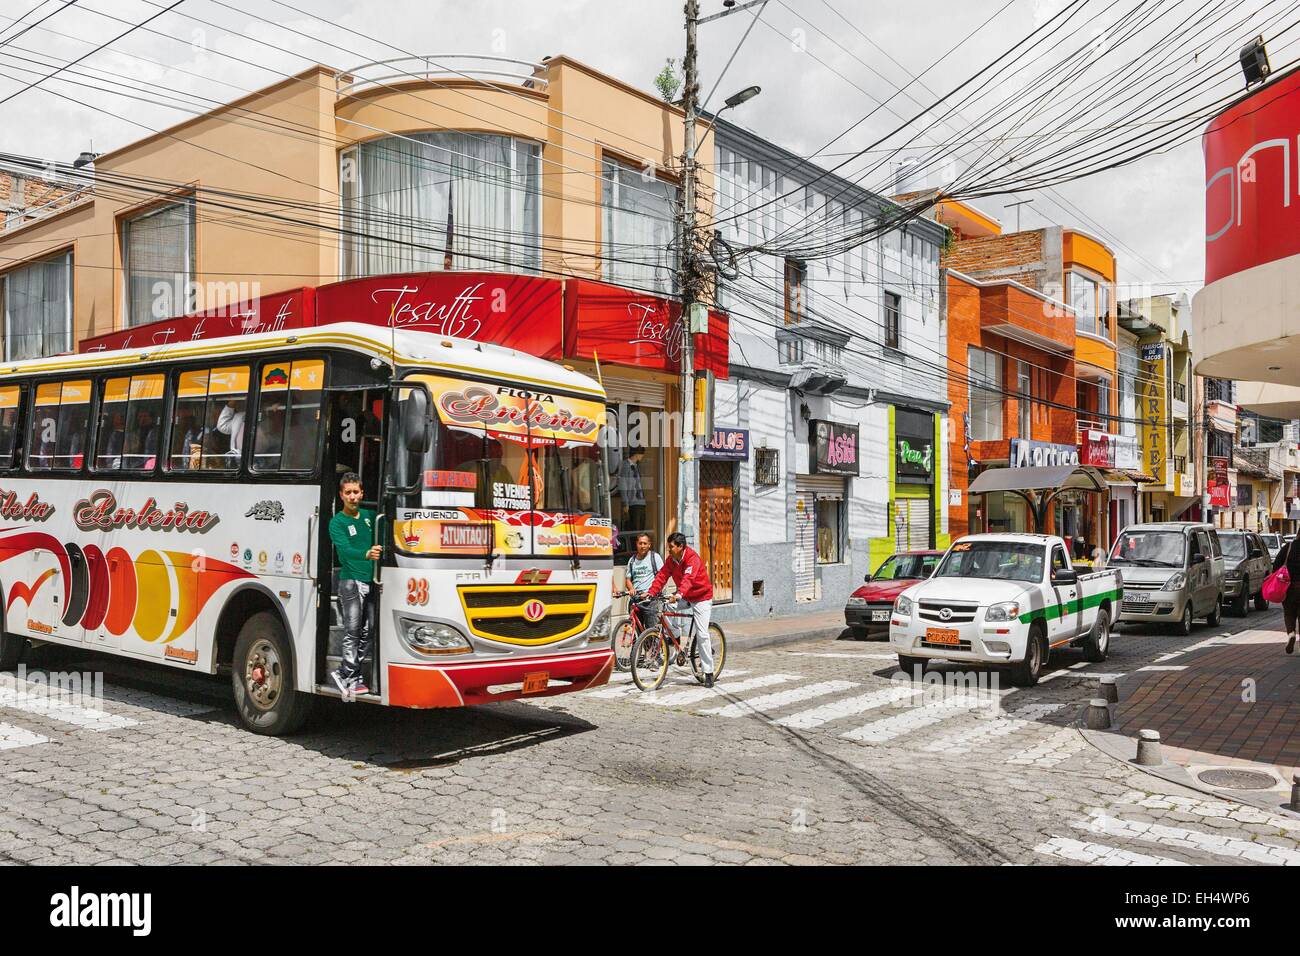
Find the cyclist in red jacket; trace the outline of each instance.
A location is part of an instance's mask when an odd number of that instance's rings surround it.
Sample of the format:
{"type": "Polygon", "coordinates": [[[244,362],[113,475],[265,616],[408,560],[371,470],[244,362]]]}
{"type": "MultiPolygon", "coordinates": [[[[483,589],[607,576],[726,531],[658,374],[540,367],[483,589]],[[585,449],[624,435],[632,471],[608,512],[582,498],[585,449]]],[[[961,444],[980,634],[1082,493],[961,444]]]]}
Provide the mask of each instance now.
{"type": "Polygon", "coordinates": [[[696,644],[705,676],[704,687],[712,687],[714,683],[712,648],[708,633],[713,595],[713,590],[706,566],[698,554],[687,546],[684,534],[676,532],[668,536],[668,556],[663,566],[655,577],[647,592],[647,597],[654,598],[659,594],[669,577],[675,582],[678,596],[692,614],[696,630],[696,644]]]}

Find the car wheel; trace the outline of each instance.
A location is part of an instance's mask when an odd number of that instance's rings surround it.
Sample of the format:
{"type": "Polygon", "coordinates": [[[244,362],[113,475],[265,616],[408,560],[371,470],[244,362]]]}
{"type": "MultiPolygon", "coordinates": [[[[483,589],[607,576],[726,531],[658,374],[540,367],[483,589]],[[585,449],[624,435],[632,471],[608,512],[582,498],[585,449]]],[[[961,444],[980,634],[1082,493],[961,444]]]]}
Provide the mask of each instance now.
{"type": "Polygon", "coordinates": [[[1046,658],[1045,642],[1040,629],[1031,632],[1027,643],[1024,661],[1013,664],[1010,669],[1010,679],[1013,686],[1018,687],[1027,687],[1036,685],[1039,681],[1046,658]]]}
{"type": "Polygon", "coordinates": [[[911,656],[900,654],[898,656],[899,668],[911,677],[924,673],[927,661],[925,658],[911,656]]]}
{"type": "Polygon", "coordinates": [[[853,626],[850,628],[853,639],[861,641],[869,640],[869,633],[868,628],[861,626],[853,626]]]}
{"type": "Polygon", "coordinates": [[[1243,585],[1243,591],[1232,599],[1231,610],[1234,616],[1241,617],[1247,616],[1248,612],[1248,596],[1243,585]]]}
{"type": "Polygon", "coordinates": [[[1270,605],[1268,600],[1263,596],[1262,591],[1256,595],[1254,600],[1255,602],[1255,609],[1258,611],[1267,611],[1270,605]]]}
{"type": "Polygon", "coordinates": [[[1186,636],[1192,634],[1193,620],[1193,613],[1190,598],[1185,605],[1183,613],[1179,622],[1176,626],[1177,632],[1181,635],[1186,636]]]}
{"type": "Polygon", "coordinates": [[[1097,663],[1105,661],[1108,655],[1111,630],[1109,609],[1100,608],[1092,631],[1083,643],[1084,656],[1087,661],[1097,663]]]}
{"type": "Polygon", "coordinates": [[[1206,616],[1206,622],[1212,627],[1218,627],[1222,619],[1222,607],[1221,602],[1215,600],[1212,612],[1206,616]]]}

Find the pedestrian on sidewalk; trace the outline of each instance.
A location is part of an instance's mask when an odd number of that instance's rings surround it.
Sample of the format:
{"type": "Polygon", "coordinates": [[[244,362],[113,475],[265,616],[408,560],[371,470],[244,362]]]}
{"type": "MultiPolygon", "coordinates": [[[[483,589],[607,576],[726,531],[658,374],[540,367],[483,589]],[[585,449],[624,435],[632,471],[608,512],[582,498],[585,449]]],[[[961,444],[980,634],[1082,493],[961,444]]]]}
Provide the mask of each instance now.
{"type": "Polygon", "coordinates": [[[1290,585],[1282,602],[1284,617],[1284,623],[1288,639],[1285,650],[1287,654],[1292,654],[1295,650],[1300,613],[1300,548],[1295,547],[1295,538],[1283,546],[1272,563],[1275,572],[1285,565],[1290,577],[1290,585]]]}
{"type": "Polygon", "coordinates": [[[647,598],[654,598],[660,593],[670,577],[676,585],[679,599],[692,614],[696,630],[696,643],[704,676],[704,687],[711,688],[714,683],[714,664],[708,627],[710,622],[713,590],[706,566],[698,554],[687,546],[684,534],[675,532],[668,536],[668,557],[654,578],[646,594],[647,598]]]}

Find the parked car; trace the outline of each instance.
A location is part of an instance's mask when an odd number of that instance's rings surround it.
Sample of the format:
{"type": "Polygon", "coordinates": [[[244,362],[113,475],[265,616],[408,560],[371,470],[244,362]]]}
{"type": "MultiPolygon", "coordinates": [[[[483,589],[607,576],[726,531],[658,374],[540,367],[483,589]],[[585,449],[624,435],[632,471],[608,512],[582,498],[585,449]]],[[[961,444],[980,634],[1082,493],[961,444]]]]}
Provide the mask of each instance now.
{"type": "Polygon", "coordinates": [[[906,589],[897,599],[890,623],[890,639],[902,669],[909,672],[928,661],[945,660],[1008,667],[1013,685],[1035,685],[1053,650],[1078,643],[1089,661],[1104,661],[1109,651],[1111,617],[1122,592],[1117,572],[1110,570],[1081,574],[1072,567],[1065,541],[1058,536],[1031,534],[981,534],[964,537],[953,543],[931,577],[906,589]]]}
{"type": "Polygon", "coordinates": [[[883,638],[888,636],[890,616],[896,598],[905,589],[918,581],[929,577],[944,552],[939,550],[924,550],[898,553],[888,557],[873,574],[867,574],[864,583],[848,599],[845,610],[845,620],[856,639],[883,638]]]}
{"type": "Polygon", "coordinates": [[[1284,543],[1282,535],[1278,533],[1261,533],[1260,537],[1267,549],[1270,559],[1275,559],[1284,543]]]}
{"type": "Polygon", "coordinates": [[[1220,622],[1224,587],[1224,561],[1216,529],[1208,524],[1193,522],[1168,522],[1130,525],[1118,537],[1108,559],[1108,567],[1122,572],[1123,597],[1117,621],[1124,624],[1174,624],[1181,634],[1190,634],[1194,618],[1203,617],[1214,627],[1220,622]]]}
{"type": "Polygon", "coordinates": [[[1235,616],[1247,616],[1252,598],[1257,610],[1267,610],[1268,604],[1261,593],[1263,581],[1272,572],[1272,561],[1264,542],[1258,534],[1243,530],[1220,529],[1218,535],[1224,557],[1224,598],[1230,605],[1230,609],[1235,616]]]}

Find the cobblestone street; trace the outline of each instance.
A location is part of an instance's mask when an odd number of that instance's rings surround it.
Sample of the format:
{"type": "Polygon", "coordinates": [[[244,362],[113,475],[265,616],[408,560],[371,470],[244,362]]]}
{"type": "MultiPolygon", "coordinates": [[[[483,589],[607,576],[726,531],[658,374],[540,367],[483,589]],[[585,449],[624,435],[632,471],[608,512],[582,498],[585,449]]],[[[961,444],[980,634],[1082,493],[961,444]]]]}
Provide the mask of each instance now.
{"type": "Polygon", "coordinates": [[[732,653],[718,687],[705,691],[682,668],[655,694],[643,694],[624,679],[585,694],[462,710],[416,712],[326,702],[302,734],[286,739],[257,737],[236,727],[226,682],[141,668],[106,658],[60,657],[61,669],[108,669],[101,706],[24,695],[7,674],[0,696],[0,783],[8,797],[0,814],[0,856],[11,862],[52,863],[582,863],[915,863],[1300,864],[1300,816],[1186,789],[1095,750],[1073,726],[1102,674],[1133,673],[1150,662],[1221,634],[1226,643],[1277,634],[1277,611],[1180,636],[1117,632],[1109,662],[1088,665],[1075,652],[1061,655],[1034,689],[938,687],[894,680],[896,661],[882,642],[820,641],[732,653]]]}

